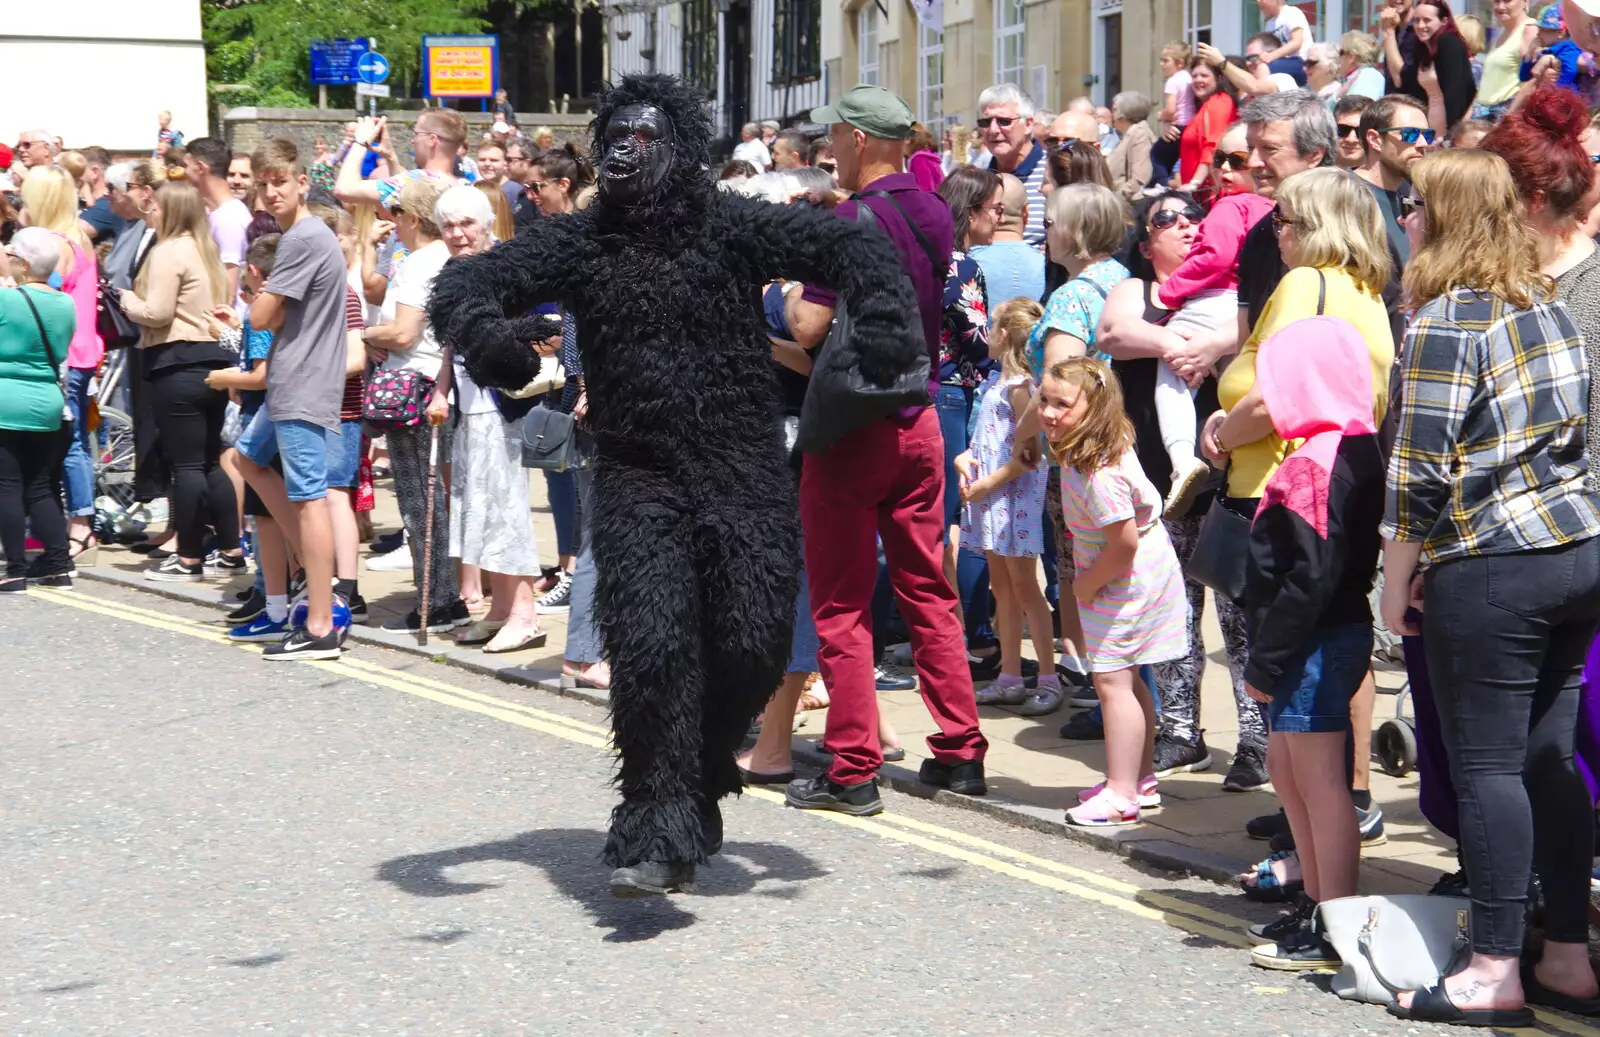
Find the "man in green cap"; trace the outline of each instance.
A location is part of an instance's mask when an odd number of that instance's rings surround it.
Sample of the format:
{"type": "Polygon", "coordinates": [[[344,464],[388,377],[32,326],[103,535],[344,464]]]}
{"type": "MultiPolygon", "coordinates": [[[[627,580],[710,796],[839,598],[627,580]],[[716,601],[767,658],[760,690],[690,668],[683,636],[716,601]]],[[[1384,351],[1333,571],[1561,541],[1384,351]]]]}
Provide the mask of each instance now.
{"type": "MultiPolygon", "coordinates": [[[[912,634],[913,654],[924,699],[940,730],[927,740],[934,755],[920,769],[923,782],[973,796],[986,793],[983,762],[987,744],[982,736],[955,593],[943,573],[945,449],[935,410],[923,406],[884,419],[848,434],[824,452],[805,457],[800,497],[807,570],[819,643],[819,668],[832,696],[825,741],[835,756],[827,774],[789,784],[787,801],[791,806],[864,815],[882,811],[874,779],[881,763],[870,609],[876,577],[876,546],[880,539],[902,613],[912,634]]],[[[904,143],[915,119],[904,101],[883,87],[860,85],[847,90],[837,104],[813,109],[811,121],[829,125],[840,187],[857,195],[834,210],[841,219],[857,220],[857,205],[865,205],[899,252],[900,265],[914,287],[933,376],[939,371],[944,287],[951,260],[953,227],[951,210],[938,195],[922,191],[905,168],[904,143]]],[[[819,347],[832,321],[837,297],[830,291],[807,285],[790,319],[794,337],[809,350],[819,347]]]]}

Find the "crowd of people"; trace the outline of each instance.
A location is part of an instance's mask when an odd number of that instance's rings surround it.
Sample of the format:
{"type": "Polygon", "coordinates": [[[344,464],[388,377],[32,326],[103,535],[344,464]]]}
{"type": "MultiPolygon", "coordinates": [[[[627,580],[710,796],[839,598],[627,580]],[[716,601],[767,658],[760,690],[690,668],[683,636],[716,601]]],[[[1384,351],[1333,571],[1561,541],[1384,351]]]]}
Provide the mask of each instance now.
{"type": "MultiPolygon", "coordinates": [[[[1600,989],[1586,961],[1597,760],[1579,760],[1586,658],[1600,623],[1600,401],[1591,389],[1600,334],[1600,141],[1583,98],[1586,59],[1569,54],[1556,7],[1532,19],[1519,0],[1495,3],[1499,32],[1474,79],[1474,45],[1443,1],[1384,7],[1381,38],[1349,32],[1334,50],[1314,43],[1299,8],[1262,0],[1263,29],[1238,60],[1175,42],[1162,49],[1162,101],[1131,92],[1042,114],[1016,85],[996,84],[978,97],[978,137],[934,137],[889,90],[859,85],[813,115],[827,137],[750,124],[730,164],[704,173],[727,192],[878,225],[914,293],[928,360],[929,400],[810,453],[794,449],[812,372],[842,303],[826,286],[778,280],[760,298],[772,359],[772,406],[784,416],[805,553],[787,669],[737,766],[747,784],[786,784],[790,806],[868,815],[883,810],[874,775],[904,752],[874,693],[917,687],[937,723],[920,779],[967,796],[987,793],[980,706],[1036,718],[1075,706],[1062,736],[1106,743],[1105,779],[1064,804],[1069,825],[1133,826],[1162,805],[1160,779],[1214,765],[1198,724],[1206,599],[1217,611],[1240,730],[1223,788],[1276,790],[1283,809],[1247,825],[1273,852],[1238,880],[1245,895],[1289,906],[1256,934],[1255,964],[1290,971],[1339,965],[1318,905],[1359,894],[1359,852],[1385,835],[1369,790],[1375,624],[1401,637],[1417,720],[1423,813],[1458,849],[1462,867],[1434,890],[1470,898],[1471,954],[1457,971],[1389,1006],[1406,1019],[1525,1026],[1533,1004],[1600,1016],[1600,989]],[[828,705],[826,773],[796,779],[788,739],[797,712],[828,705]],[[1524,956],[1527,914],[1542,903],[1543,951],[1524,956]]],[[[229,631],[274,659],[333,658],[367,610],[359,591],[360,513],[371,509],[375,468],[386,466],[404,527],[367,566],[410,570],[418,599],[396,630],[454,631],[456,643],[504,653],[545,644],[539,615],[570,608],[563,674],[595,689],[611,684],[596,595],[583,341],[560,307],[532,310],[517,323],[540,373],[522,392],[480,387],[428,319],[433,282],[452,263],[589,204],[596,176],[583,146],[524,138],[502,119],[465,168],[467,125],[452,109],[417,115],[407,169],[383,119],[361,119],[324,164],[276,138],[246,157],[213,138],[162,143],[164,161],[60,151],[43,130],[19,140],[7,254],[15,287],[0,290],[0,525],[7,567],[0,591],[65,585],[94,552],[92,381],[107,350],[126,349],[139,439],[138,496],[170,500],[170,543],[149,541],[149,580],[196,581],[256,572],[229,631]],[[524,425],[531,418],[575,427],[572,463],[544,467],[559,561],[543,568],[530,517],[524,425]]]]}

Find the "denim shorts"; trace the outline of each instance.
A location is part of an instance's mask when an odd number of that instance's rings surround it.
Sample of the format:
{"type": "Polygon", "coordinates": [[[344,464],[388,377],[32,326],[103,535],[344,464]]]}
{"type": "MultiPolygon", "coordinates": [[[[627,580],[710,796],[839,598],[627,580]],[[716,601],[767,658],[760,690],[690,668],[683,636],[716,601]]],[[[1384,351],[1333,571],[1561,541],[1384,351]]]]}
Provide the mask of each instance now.
{"type": "Polygon", "coordinates": [[[817,659],[819,641],[812,615],[808,581],[803,566],[800,573],[800,587],[797,595],[795,619],[791,642],[791,654],[786,673],[813,673],[819,670],[817,659]]]}
{"type": "Polygon", "coordinates": [[[1277,685],[1269,691],[1273,698],[1267,708],[1270,731],[1285,733],[1318,733],[1344,731],[1350,722],[1350,702],[1371,667],[1372,627],[1369,622],[1316,628],[1301,652],[1291,659],[1277,685]]]}
{"type": "Polygon", "coordinates": [[[361,421],[342,421],[337,435],[330,434],[326,441],[327,486],[332,489],[352,489],[357,483],[363,431],[361,421]]]}
{"type": "Polygon", "coordinates": [[[274,422],[268,417],[267,406],[262,406],[237,441],[235,449],[259,466],[269,466],[274,458],[281,458],[287,495],[290,501],[307,501],[325,498],[328,486],[328,437],[339,435],[315,424],[300,420],[274,422]]]}

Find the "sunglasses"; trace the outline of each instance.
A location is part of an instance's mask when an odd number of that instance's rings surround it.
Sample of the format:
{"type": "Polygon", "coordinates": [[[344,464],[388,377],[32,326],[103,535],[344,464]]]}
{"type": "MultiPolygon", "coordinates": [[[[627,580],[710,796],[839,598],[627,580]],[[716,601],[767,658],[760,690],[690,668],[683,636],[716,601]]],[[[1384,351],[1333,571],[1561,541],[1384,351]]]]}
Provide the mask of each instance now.
{"type": "Polygon", "coordinates": [[[1298,221],[1286,216],[1280,211],[1274,210],[1271,215],[1271,223],[1273,231],[1276,236],[1281,236],[1286,228],[1297,225],[1298,221]]]}
{"type": "Polygon", "coordinates": [[[990,117],[982,117],[976,120],[977,124],[980,129],[988,129],[991,124],[998,124],[999,128],[1006,129],[1016,122],[1018,117],[1000,117],[992,116],[990,117]]]}
{"type": "Polygon", "coordinates": [[[997,217],[1003,219],[1006,213],[1005,207],[1003,202],[990,205],[976,205],[972,207],[974,212],[986,211],[991,213],[997,217]]]}
{"type": "Polygon", "coordinates": [[[1425,203],[1420,195],[1408,194],[1399,197],[1400,220],[1404,220],[1419,211],[1425,209],[1425,203]]]}
{"type": "Polygon", "coordinates": [[[1338,129],[1338,136],[1342,139],[1359,137],[1360,133],[1360,124],[1350,125],[1339,124],[1338,129]]]}
{"type": "Polygon", "coordinates": [[[1192,224],[1197,224],[1202,220],[1205,214],[1203,209],[1197,205],[1189,205],[1182,208],[1167,207],[1158,210],[1151,215],[1148,221],[1150,228],[1154,230],[1163,230],[1171,228],[1177,224],[1180,216],[1192,224]]]}
{"type": "Polygon", "coordinates": [[[1045,142],[1048,147],[1061,151],[1070,153],[1077,147],[1096,152],[1100,150],[1098,141],[1093,142],[1079,138],[1063,138],[1046,136],[1045,142]]]}
{"type": "Polygon", "coordinates": [[[1214,156],[1212,165],[1216,168],[1234,172],[1240,172],[1248,170],[1248,152],[1217,152],[1214,156]]]}
{"type": "Polygon", "coordinates": [[[1424,129],[1411,127],[1387,127],[1380,130],[1381,133],[1395,133],[1405,145],[1414,145],[1420,141],[1430,146],[1434,144],[1437,139],[1437,132],[1431,128],[1424,129]]]}
{"type": "Polygon", "coordinates": [[[1253,68],[1261,63],[1261,59],[1259,55],[1245,56],[1244,63],[1247,68],[1253,68]]]}

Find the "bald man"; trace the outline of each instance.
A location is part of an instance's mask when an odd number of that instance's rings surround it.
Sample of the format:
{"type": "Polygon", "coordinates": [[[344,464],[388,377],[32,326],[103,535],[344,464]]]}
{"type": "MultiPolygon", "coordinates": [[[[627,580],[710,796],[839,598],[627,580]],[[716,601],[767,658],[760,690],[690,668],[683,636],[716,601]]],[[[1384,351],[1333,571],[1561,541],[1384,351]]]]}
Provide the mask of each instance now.
{"type": "Polygon", "coordinates": [[[1010,173],[1000,173],[1005,216],[998,226],[992,244],[971,247],[969,254],[979,265],[984,274],[991,309],[1009,299],[1020,296],[1042,301],[1045,289],[1045,264],[1043,252],[1024,241],[1024,234],[1030,202],[1025,182],[1010,173]]]}
{"type": "Polygon", "coordinates": [[[1099,149],[1099,124],[1094,116],[1092,104],[1087,112],[1071,107],[1056,118],[1050,126],[1045,139],[1046,145],[1052,150],[1059,147],[1070,139],[1078,139],[1099,149]]]}

